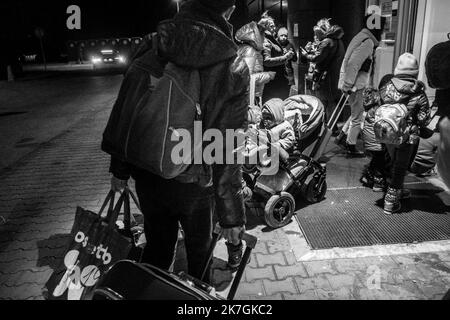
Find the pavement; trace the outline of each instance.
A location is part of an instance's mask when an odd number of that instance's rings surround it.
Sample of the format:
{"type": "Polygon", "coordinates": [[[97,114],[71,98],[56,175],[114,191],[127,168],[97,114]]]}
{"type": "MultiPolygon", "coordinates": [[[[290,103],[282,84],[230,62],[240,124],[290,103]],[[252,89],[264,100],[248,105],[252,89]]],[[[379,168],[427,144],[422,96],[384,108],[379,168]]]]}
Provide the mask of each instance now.
{"type": "MultiPolygon", "coordinates": [[[[27,91],[22,89],[20,84],[1,84],[0,97],[7,93],[15,92],[15,96],[10,96],[1,104],[2,108],[8,104],[8,111],[23,110],[39,106],[33,113],[0,117],[2,136],[1,145],[6,147],[8,160],[1,166],[0,174],[0,299],[42,300],[44,285],[60,261],[65,249],[67,237],[71,230],[77,205],[96,212],[109,189],[109,157],[100,150],[101,136],[120,84],[120,77],[81,77],[79,83],[62,95],[45,80],[34,80],[27,91]],[[22,134],[31,137],[40,136],[39,142],[24,152],[16,142],[22,139],[22,134]],[[47,114],[51,114],[51,110],[61,112],[54,122],[46,116],[39,117],[40,110],[45,110],[46,101],[52,105],[47,114]],[[83,83],[92,88],[91,92],[83,96],[83,83]],[[70,108],[71,103],[80,106],[80,112],[70,108]],[[34,120],[36,125],[21,125],[34,120]],[[25,103],[24,96],[29,96],[31,100],[25,103]]],[[[237,293],[237,300],[401,300],[405,299],[424,300],[440,300],[450,288],[450,241],[419,244],[314,251],[310,249],[296,221],[281,230],[271,230],[264,225],[259,208],[250,208],[248,212],[248,231],[259,239],[237,293]]],[[[225,293],[234,275],[226,268],[227,255],[224,244],[220,241],[214,260],[214,280],[218,291],[225,293]]],[[[349,187],[347,183],[333,179],[332,187],[349,187]]],[[[346,176],[360,173],[340,172],[329,176],[346,176]]],[[[67,86],[77,80],[63,79],[67,86]]]]}

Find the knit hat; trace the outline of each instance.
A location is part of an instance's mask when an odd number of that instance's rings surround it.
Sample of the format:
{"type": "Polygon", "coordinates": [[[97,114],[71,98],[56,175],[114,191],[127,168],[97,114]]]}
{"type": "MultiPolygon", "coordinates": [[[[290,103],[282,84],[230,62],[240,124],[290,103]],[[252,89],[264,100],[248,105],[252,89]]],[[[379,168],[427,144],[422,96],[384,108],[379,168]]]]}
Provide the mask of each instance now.
{"type": "Polygon", "coordinates": [[[207,7],[220,14],[222,14],[226,10],[231,7],[235,5],[236,0],[195,0],[199,2],[204,6],[207,7]]]}
{"type": "Polygon", "coordinates": [[[409,53],[406,53],[401,56],[400,57],[396,68],[394,74],[397,75],[410,75],[416,77],[418,76],[419,72],[419,65],[418,61],[415,56],[409,53]]]}

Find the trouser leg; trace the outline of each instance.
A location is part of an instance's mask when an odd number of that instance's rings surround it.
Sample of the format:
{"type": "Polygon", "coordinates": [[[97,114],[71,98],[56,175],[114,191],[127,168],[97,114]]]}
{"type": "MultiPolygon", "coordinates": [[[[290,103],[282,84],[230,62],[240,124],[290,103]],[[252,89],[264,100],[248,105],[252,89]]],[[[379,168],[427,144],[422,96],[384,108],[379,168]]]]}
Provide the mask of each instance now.
{"type": "Polygon", "coordinates": [[[407,173],[413,151],[414,146],[409,144],[405,144],[398,146],[387,146],[392,161],[391,176],[390,187],[394,189],[399,190],[403,189],[404,185],[404,181],[407,173]]]}
{"type": "Polygon", "coordinates": [[[188,264],[189,274],[194,277],[200,279],[204,270],[204,265],[207,259],[207,254],[212,242],[214,199],[213,197],[204,197],[206,198],[193,199],[186,203],[186,209],[184,213],[181,213],[181,222],[185,235],[185,242],[188,264]]]}
{"type": "Polygon", "coordinates": [[[169,204],[165,203],[155,195],[154,188],[149,181],[136,180],[136,191],[138,195],[142,211],[144,215],[145,233],[147,244],[143,253],[142,262],[150,264],[165,270],[169,270],[173,263],[175,256],[178,237],[179,225],[177,217],[172,214],[169,204]]]}
{"type": "Polygon", "coordinates": [[[363,96],[363,90],[359,90],[351,95],[349,99],[349,102],[351,106],[351,114],[349,126],[348,131],[347,143],[350,145],[356,145],[358,137],[361,131],[361,126],[364,119],[363,96]]]}

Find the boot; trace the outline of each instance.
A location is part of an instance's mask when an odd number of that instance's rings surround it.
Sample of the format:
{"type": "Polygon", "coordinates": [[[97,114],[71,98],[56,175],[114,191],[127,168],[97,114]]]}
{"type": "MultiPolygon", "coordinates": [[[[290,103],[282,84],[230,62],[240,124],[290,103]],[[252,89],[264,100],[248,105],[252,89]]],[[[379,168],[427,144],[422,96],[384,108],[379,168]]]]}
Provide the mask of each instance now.
{"type": "Polygon", "coordinates": [[[347,147],[346,146],[347,135],[346,135],[342,130],[338,135],[335,140],[335,144],[343,148],[347,147]]]}
{"type": "Polygon", "coordinates": [[[373,188],[372,188],[374,192],[385,192],[387,187],[385,178],[380,177],[374,177],[374,181],[373,188]]]}
{"type": "Polygon", "coordinates": [[[391,215],[400,211],[401,209],[401,201],[400,203],[402,190],[396,189],[389,187],[385,198],[384,207],[384,213],[388,215],[391,215]]]}
{"type": "Polygon", "coordinates": [[[400,193],[400,200],[405,200],[410,199],[412,195],[411,190],[407,189],[402,189],[400,193]]]}
{"type": "Polygon", "coordinates": [[[243,254],[243,246],[242,242],[238,245],[236,246],[232,244],[227,242],[226,244],[228,253],[228,267],[231,269],[235,269],[239,267],[241,263],[243,254]]]}
{"type": "Polygon", "coordinates": [[[361,158],[365,157],[365,153],[361,151],[357,150],[356,145],[353,145],[347,144],[346,147],[347,152],[347,156],[350,158],[361,158]]]}

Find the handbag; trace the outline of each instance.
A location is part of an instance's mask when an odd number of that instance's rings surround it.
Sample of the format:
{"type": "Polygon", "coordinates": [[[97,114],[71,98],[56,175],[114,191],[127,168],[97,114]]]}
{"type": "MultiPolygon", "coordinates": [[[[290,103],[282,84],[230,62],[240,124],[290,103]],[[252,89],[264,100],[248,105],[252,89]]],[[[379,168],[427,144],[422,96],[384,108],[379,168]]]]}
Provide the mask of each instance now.
{"type": "Polygon", "coordinates": [[[78,207],[76,213],[71,235],[63,260],[47,282],[45,286],[47,290],[47,299],[52,300],[76,300],[85,299],[92,295],[94,287],[98,281],[114,264],[123,259],[127,259],[134,245],[133,233],[131,229],[132,219],[129,208],[129,197],[131,192],[127,187],[114,207],[115,192],[110,191],[99,213],[94,212],[78,207]],[[125,209],[124,216],[124,229],[119,230],[117,222],[123,205],[125,209]],[[108,205],[109,207],[106,216],[101,216],[108,205]]]}

